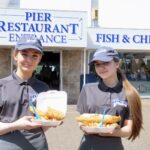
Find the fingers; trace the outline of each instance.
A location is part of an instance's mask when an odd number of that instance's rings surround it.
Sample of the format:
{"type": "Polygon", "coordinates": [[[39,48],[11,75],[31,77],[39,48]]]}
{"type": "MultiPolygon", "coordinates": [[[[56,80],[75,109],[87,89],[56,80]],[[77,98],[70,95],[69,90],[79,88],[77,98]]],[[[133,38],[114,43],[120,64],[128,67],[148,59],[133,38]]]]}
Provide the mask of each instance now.
{"type": "Polygon", "coordinates": [[[30,121],[35,118],[34,117],[34,116],[25,116],[19,119],[26,120],[30,121]]]}
{"type": "Polygon", "coordinates": [[[99,136],[112,136],[112,135],[111,131],[110,133],[98,133],[99,136]]]}

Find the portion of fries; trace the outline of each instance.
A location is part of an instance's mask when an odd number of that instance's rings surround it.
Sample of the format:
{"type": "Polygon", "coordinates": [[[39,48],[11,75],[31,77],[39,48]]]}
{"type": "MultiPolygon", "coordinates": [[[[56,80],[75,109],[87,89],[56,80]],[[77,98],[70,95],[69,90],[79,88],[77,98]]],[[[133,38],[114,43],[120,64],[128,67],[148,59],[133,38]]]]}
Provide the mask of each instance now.
{"type": "MultiPolygon", "coordinates": [[[[40,116],[40,119],[51,120],[63,120],[65,116],[65,114],[53,108],[49,107],[48,108],[46,112],[44,112],[38,109],[36,109],[37,114],[40,116]]],[[[33,112],[32,108],[30,108],[30,111],[33,112]]]]}
{"type": "MultiPolygon", "coordinates": [[[[90,113],[88,116],[84,114],[81,115],[76,118],[76,119],[79,123],[81,126],[85,126],[96,127],[100,126],[101,121],[102,119],[102,115],[98,114],[94,114],[90,115],[90,113]]],[[[116,116],[106,115],[104,119],[103,126],[104,127],[115,126],[119,125],[117,124],[121,119],[121,117],[120,116],[116,116]]]]}

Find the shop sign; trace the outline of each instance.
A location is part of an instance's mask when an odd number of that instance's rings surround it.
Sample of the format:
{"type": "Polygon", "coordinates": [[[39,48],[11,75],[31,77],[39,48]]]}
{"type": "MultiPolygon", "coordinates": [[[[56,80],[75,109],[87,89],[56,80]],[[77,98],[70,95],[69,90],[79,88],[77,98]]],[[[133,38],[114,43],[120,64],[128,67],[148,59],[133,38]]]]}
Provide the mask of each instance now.
{"type": "Polygon", "coordinates": [[[130,29],[123,29],[105,28],[89,28],[88,31],[88,40],[87,47],[90,48],[97,48],[101,46],[108,46],[112,47],[116,49],[128,49],[147,50],[149,49],[150,51],[150,30],[146,30],[130,29]]]}
{"type": "Polygon", "coordinates": [[[45,46],[67,47],[86,47],[87,39],[87,13],[85,12],[65,11],[61,11],[39,10],[17,9],[0,9],[0,45],[11,45],[9,46],[15,45],[16,41],[20,38],[21,35],[25,34],[29,34],[36,35],[42,42],[44,47],[45,46]]]}

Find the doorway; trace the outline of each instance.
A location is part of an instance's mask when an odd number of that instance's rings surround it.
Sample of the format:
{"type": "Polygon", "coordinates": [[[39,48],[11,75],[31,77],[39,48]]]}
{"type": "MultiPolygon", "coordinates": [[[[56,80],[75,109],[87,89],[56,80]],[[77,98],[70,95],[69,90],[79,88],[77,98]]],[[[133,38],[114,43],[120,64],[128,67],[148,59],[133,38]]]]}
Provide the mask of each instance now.
{"type": "Polygon", "coordinates": [[[60,88],[60,54],[59,52],[55,53],[57,52],[44,52],[44,54],[40,63],[37,68],[35,72],[35,77],[42,81],[43,81],[48,84],[49,88],[55,90],[59,90],[60,88]]]}

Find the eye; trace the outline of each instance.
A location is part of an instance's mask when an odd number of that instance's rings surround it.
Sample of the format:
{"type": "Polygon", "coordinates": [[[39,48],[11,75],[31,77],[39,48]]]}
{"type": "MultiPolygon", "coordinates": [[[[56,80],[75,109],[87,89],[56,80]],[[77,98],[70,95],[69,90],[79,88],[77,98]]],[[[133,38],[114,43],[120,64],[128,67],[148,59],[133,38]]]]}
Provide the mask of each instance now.
{"type": "Polygon", "coordinates": [[[34,55],[31,57],[36,58],[38,57],[38,55],[34,55]]]}
{"type": "Polygon", "coordinates": [[[96,66],[94,67],[100,67],[102,65],[98,63],[93,64],[96,66]]]}
{"type": "Polygon", "coordinates": [[[27,53],[23,52],[21,54],[22,56],[27,57],[29,55],[27,53]]]}
{"type": "Polygon", "coordinates": [[[110,62],[104,62],[103,65],[109,65],[110,62]]]}
{"type": "Polygon", "coordinates": [[[102,63],[96,63],[94,64],[96,68],[97,67],[105,67],[109,65],[111,63],[109,62],[104,62],[102,63]]]}
{"type": "Polygon", "coordinates": [[[33,60],[37,60],[39,57],[39,55],[37,54],[33,54],[32,57],[33,60]]]}

